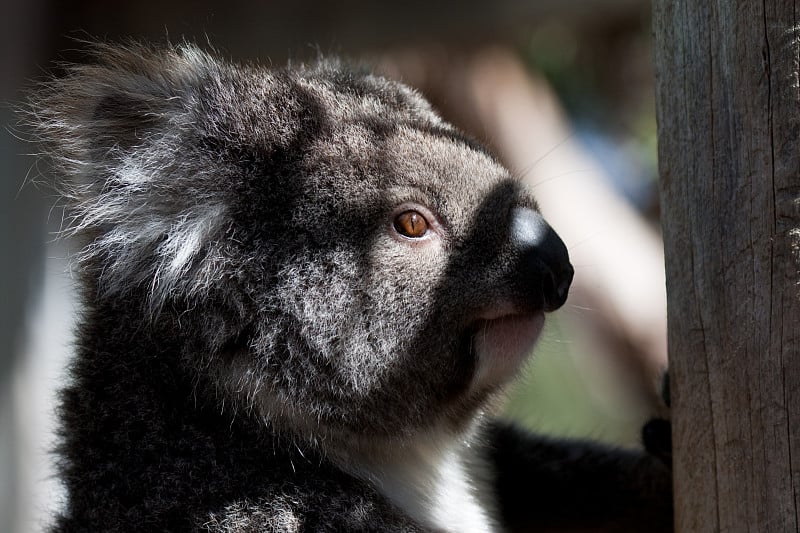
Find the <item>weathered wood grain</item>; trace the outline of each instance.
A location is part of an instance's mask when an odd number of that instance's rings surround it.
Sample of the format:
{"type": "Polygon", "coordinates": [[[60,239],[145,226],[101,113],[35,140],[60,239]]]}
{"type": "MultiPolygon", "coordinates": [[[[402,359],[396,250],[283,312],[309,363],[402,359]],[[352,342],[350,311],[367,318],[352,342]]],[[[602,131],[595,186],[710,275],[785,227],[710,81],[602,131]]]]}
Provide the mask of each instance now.
{"type": "Polygon", "coordinates": [[[676,532],[725,531],[800,531],[800,236],[800,114],[798,5],[788,0],[743,1],[654,1],[655,56],[660,167],[668,298],[670,362],[673,391],[673,428],[676,532]]]}

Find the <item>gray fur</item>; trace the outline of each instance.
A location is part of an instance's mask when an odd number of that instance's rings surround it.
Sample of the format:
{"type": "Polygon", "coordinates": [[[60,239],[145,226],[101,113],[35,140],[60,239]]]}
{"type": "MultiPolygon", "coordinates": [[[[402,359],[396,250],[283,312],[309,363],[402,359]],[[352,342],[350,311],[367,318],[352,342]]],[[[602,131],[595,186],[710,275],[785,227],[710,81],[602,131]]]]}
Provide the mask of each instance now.
{"type": "Polygon", "coordinates": [[[494,428],[485,413],[531,347],[545,303],[523,291],[516,270],[521,258],[509,235],[515,209],[537,210],[534,200],[491,155],[439,118],[422,97],[403,85],[329,61],[283,70],[230,64],[189,45],[161,49],[132,45],[96,47],[94,64],[71,67],[65,77],[52,81],[33,98],[31,120],[48,151],[69,213],[67,232],[83,241],[77,257],[86,309],[80,324],[72,385],[64,391],[62,471],[71,501],[54,530],[361,531],[498,530],[505,521],[492,457],[494,428]],[[411,206],[428,217],[431,229],[424,239],[411,240],[396,234],[394,216],[411,206]],[[509,330],[511,340],[497,340],[509,330]]]}

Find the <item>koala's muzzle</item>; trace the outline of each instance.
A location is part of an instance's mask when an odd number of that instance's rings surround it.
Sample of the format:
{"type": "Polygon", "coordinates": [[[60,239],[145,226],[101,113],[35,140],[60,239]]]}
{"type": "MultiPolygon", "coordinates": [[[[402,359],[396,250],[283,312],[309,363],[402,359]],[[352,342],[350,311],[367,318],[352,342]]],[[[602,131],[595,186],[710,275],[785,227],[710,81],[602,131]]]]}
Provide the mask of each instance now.
{"type": "Polygon", "coordinates": [[[544,311],[552,311],[559,308],[565,303],[574,273],[565,244],[539,213],[529,208],[515,208],[512,213],[510,238],[519,259],[516,275],[527,297],[538,302],[540,297],[544,311]]]}

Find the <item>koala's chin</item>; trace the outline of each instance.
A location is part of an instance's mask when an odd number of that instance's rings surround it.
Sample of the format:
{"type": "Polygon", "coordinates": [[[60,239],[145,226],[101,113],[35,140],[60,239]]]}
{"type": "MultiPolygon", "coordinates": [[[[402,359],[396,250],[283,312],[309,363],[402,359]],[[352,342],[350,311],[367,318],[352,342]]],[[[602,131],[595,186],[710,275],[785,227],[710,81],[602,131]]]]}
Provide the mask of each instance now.
{"type": "Polygon", "coordinates": [[[477,361],[473,388],[491,387],[505,384],[516,375],[521,365],[532,350],[542,330],[545,320],[543,311],[529,314],[509,314],[483,320],[477,324],[474,336],[474,348],[477,361]]]}
{"type": "Polygon", "coordinates": [[[565,305],[573,273],[565,244],[543,219],[531,194],[485,149],[441,119],[420,94],[403,85],[331,60],[280,69],[235,65],[190,45],[165,48],[97,45],[92,64],[67,67],[65,77],[49,81],[32,97],[29,118],[51,161],[55,187],[67,201],[68,232],[77,239],[76,265],[83,303],[69,383],[62,393],[59,465],[68,500],[52,531],[276,531],[481,532],[554,529],[562,525],[584,530],[612,524],[628,531],[667,531],[671,522],[668,469],[650,456],[583,443],[550,441],[510,427],[484,412],[488,401],[514,376],[542,330],[545,314],[565,305]]]}

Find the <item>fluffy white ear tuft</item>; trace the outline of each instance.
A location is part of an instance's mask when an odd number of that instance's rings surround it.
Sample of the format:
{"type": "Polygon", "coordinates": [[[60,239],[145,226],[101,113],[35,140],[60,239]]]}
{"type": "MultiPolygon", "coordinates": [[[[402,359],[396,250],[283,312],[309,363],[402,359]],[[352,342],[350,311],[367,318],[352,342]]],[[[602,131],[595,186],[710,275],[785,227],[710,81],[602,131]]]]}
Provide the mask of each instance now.
{"type": "Polygon", "coordinates": [[[149,309],[155,313],[171,296],[190,296],[208,285],[210,265],[203,264],[218,233],[225,230],[226,209],[212,184],[220,177],[205,169],[194,123],[199,92],[219,79],[222,67],[209,55],[190,44],[158,51],[136,44],[123,47],[98,45],[95,50],[96,64],[73,67],[67,76],[48,82],[31,101],[26,117],[41,140],[58,178],[54,188],[67,199],[69,216],[65,233],[90,237],[77,258],[96,270],[102,294],[119,294],[135,287],[149,286],[149,309]]]}

